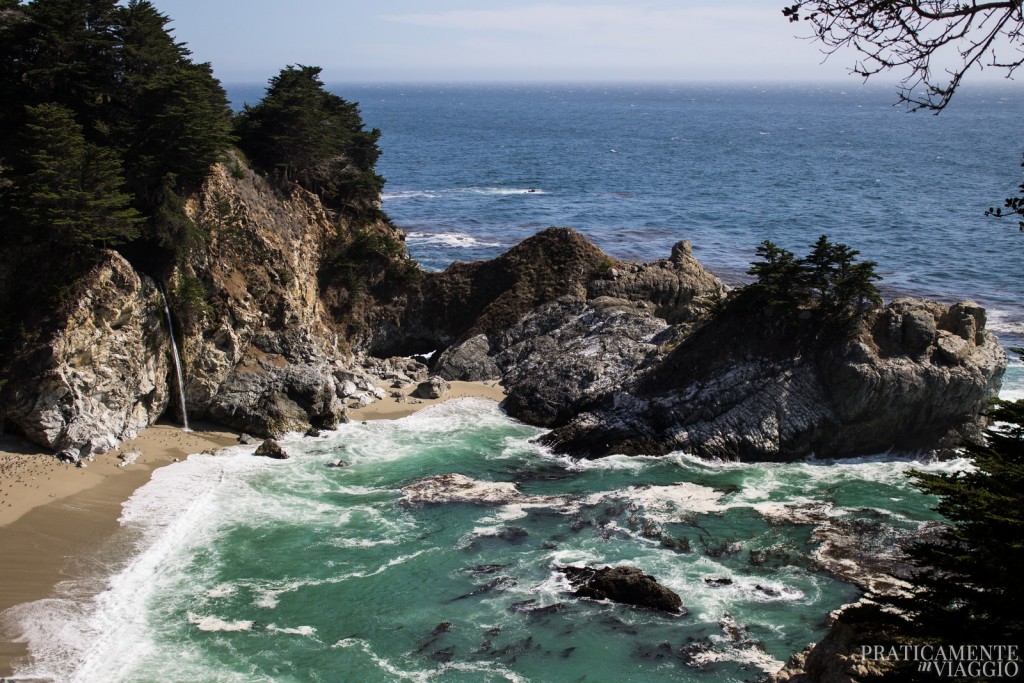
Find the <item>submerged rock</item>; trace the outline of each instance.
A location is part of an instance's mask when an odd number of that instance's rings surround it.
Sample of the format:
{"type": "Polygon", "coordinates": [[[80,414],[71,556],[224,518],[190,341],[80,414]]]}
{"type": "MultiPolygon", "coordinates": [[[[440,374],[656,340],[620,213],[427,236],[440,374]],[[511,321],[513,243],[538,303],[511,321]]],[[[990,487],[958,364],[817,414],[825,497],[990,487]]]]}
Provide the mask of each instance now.
{"type": "Polygon", "coordinates": [[[569,566],[557,568],[564,574],[575,589],[574,594],[580,597],[602,600],[606,599],[615,602],[653,609],[674,614],[685,614],[681,599],[678,594],[657,582],[654,577],[646,574],[640,569],[632,566],[604,567],[599,569],[569,566]]]}
{"type": "Polygon", "coordinates": [[[401,488],[405,501],[412,503],[430,503],[435,504],[448,503],[503,504],[515,503],[534,504],[560,504],[562,499],[546,496],[531,496],[521,493],[512,482],[489,482],[476,480],[461,474],[451,473],[426,478],[401,488]]]}

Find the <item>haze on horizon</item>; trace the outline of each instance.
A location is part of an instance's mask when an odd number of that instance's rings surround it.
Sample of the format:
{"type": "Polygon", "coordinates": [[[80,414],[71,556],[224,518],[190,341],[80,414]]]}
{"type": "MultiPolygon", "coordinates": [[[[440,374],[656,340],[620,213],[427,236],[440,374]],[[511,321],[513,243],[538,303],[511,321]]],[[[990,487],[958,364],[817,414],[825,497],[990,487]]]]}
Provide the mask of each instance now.
{"type": "Polygon", "coordinates": [[[852,55],[836,55],[825,61],[818,45],[795,36],[808,34],[804,26],[790,24],[781,14],[782,0],[735,0],[725,4],[706,0],[652,0],[635,4],[621,0],[528,0],[520,4],[509,0],[383,0],[379,2],[299,0],[289,3],[266,0],[154,0],[160,10],[171,17],[176,38],[187,43],[198,61],[209,61],[223,82],[263,82],[288,64],[321,65],[324,81],[767,81],[846,81],[855,86],[861,80],[849,74],[852,55]]]}

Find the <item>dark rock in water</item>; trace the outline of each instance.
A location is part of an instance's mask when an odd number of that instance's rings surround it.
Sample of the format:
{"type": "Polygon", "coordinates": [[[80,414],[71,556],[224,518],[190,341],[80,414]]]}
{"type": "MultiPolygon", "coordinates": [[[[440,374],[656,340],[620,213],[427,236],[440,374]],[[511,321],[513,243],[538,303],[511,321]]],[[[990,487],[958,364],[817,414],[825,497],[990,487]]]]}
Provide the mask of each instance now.
{"type": "Polygon", "coordinates": [[[321,436],[321,432],[316,426],[312,426],[308,429],[307,429],[304,435],[306,437],[315,438],[321,436]]]}
{"type": "Polygon", "coordinates": [[[277,459],[287,459],[290,457],[280,444],[275,439],[267,439],[257,448],[254,454],[258,456],[262,456],[277,459]]]}
{"type": "Polygon", "coordinates": [[[703,669],[706,665],[707,659],[701,656],[706,655],[714,650],[712,643],[706,640],[691,640],[680,648],[679,652],[680,660],[685,664],[693,668],[703,669]]]}
{"type": "Polygon", "coordinates": [[[600,620],[601,625],[605,626],[614,633],[634,636],[640,633],[638,629],[619,618],[611,615],[605,615],[600,620]]]}
{"type": "Polygon", "coordinates": [[[560,658],[566,659],[570,657],[576,649],[574,645],[573,647],[568,647],[562,650],[559,654],[560,658]]]}
{"type": "Polygon", "coordinates": [[[533,636],[529,636],[507,646],[493,651],[494,656],[498,658],[503,657],[511,657],[513,661],[519,655],[534,649],[539,648],[539,645],[533,642],[533,636]]]}
{"type": "MultiPolygon", "coordinates": [[[[436,625],[429,635],[420,639],[421,643],[419,648],[416,651],[417,654],[425,652],[442,638],[445,633],[451,631],[452,627],[451,622],[445,621],[436,625]]],[[[454,648],[445,648],[449,650],[454,648]]]]}
{"type": "Polygon", "coordinates": [[[465,572],[473,574],[485,574],[494,573],[506,567],[508,565],[500,564],[482,564],[476,566],[464,569],[465,572]]]}
{"type": "Polygon", "coordinates": [[[348,467],[349,464],[343,459],[338,460],[327,464],[327,467],[332,468],[343,468],[348,467]]]}
{"type": "Polygon", "coordinates": [[[717,587],[722,586],[733,585],[733,580],[729,578],[718,578],[706,577],[703,579],[706,584],[717,587]]]}
{"type": "Polygon", "coordinates": [[[600,600],[605,599],[615,602],[654,609],[674,614],[685,614],[680,597],[674,592],[657,582],[652,576],[644,574],[639,568],[628,566],[595,568],[570,566],[558,568],[568,579],[575,589],[574,594],[578,596],[600,600]]]}
{"type": "Polygon", "coordinates": [[[435,661],[443,663],[447,663],[451,661],[454,655],[454,646],[449,646],[431,653],[430,658],[435,661]]]}
{"type": "Polygon", "coordinates": [[[776,597],[781,594],[779,590],[768,586],[758,584],[755,585],[755,589],[770,597],[776,597]]]}
{"type": "Polygon", "coordinates": [[[510,527],[503,529],[494,536],[492,536],[512,544],[520,544],[526,541],[529,536],[528,532],[524,529],[519,527],[510,527]]]}
{"type": "Polygon", "coordinates": [[[549,615],[564,611],[565,607],[564,603],[556,603],[544,606],[537,606],[537,599],[529,599],[514,603],[507,608],[509,612],[520,614],[526,614],[532,616],[542,616],[549,615]]]}
{"type": "Polygon", "coordinates": [[[635,650],[635,656],[641,659],[646,659],[661,660],[673,658],[676,656],[671,645],[667,642],[663,642],[655,646],[641,645],[635,650]]]}
{"type": "Polygon", "coordinates": [[[478,587],[472,591],[452,599],[448,602],[453,602],[489,593],[498,590],[503,590],[515,585],[517,581],[510,577],[502,576],[496,578],[488,583],[478,587]]]}

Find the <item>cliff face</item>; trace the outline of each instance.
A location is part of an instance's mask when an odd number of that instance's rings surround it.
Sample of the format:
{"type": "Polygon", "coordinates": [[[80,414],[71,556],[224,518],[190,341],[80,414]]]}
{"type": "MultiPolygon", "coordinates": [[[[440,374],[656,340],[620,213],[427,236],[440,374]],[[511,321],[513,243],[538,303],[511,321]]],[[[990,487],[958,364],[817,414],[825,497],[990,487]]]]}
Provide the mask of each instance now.
{"type": "Polygon", "coordinates": [[[296,187],[284,195],[261,178],[247,171],[237,178],[223,166],[217,166],[199,194],[189,199],[186,210],[191,219],[209,232],[208,246],[181,264],[172,278],[178,283],[176,309],[181,317],[187,403],[190,414],[209,418],[240,429],[265,434],[304,428],[312,421],[324,427],[336,425],[344,412],[333,370],[345,366],[334,331],[326,320],[320,303],[317,270],[326,244],[336,236],[336,225],[315,196],[296,187]]]}
{"type": "MultiPolygon", "coordinates": [[[[316,196],[297,188],[282,191],[239,164],[215,166],[200,192],[188,199],[185,212],[209,236],[198,249],[192,249],[165,278],[181,352],[189,417],[210,419],[241,430],[266,435],[313,426],[330,427],[344,419],[345,400],[373,390],[373,376],[355,365],[355,357],[323,305],[320,271],[326,249],[353,228],[323,207],[316,196]]],[[[53,450],[106,451],[156,420],[172,404],[177,408],[167,326],[157,285],[113,251],[76,283],[64,300],[72,302],[67,311],[45,317],[36,336],[22,344],[15,356],[2,359],[7,381],[1,401],[7,428],[53,450]]],[[[361,229],[394,232],[387,224],[377,222],[361,229]]],[[[373,366],[378,375],[389,371],[395,363],[373,366]]]]}
{"type": "MultiPolygon", "coordinates": [[[[651,264],[622,263],[607,256],[578,233],[561,227],[543,231],[490,262],[455,263],[443,273],[424,273],[406,258],[402,234],[382,219],[352,225],[303,189],[275,187],[237,162],[216,166],[200,192],[187,199],[186,212],[208,238],[165,275],[180,337],[189,414],[261,435],[332,426],[345,419],[345,404],[381,396],[374,382],[422,379],[426,369],[412,361],[386,358],[438,350],[432,370],[445,379],[502,379],[509,393],[504,407],[516,418],[555,429],[544,439],[556,449],[592,458],[612,452],[657,454],[679,449],[713,457],[773,459],[929,448],[976,436],[981,413],[996,391],[1007,359],[985,327],[984,310],[968,302],[951,306],[900,299],[853,328],[829,331],[806,321],[783,324],[767,310],[725,304],[726,288],[693,258],[688,241],[677,244],[670,257],[651,264]]],[[[6,362],[8,383],[1,396],[8,427],[50,448],[104,449],[152,422],[167,408],[171,384],[169,342],[155,285],[114,252],[105,252],[102,262],[77,281],[68,310],[50,318],[38,335],[6,362]]]]}
{"type": "Polygon", "coordinates": [[[799,458],[813,453],[830,457],[875,453],[893,449],[909,451],[953,446],[959,439],[977,439],[987,401],[997,394],[1007,358],[995,338],[984,330],[984,309],[966,301],[952,306],[902,299],[874,313],[853,328],[823,332],[811,324],[779,327],[762,312],[726,312],[713,318],[648,370],[603,396],[590,411],[582,413],[544,438],[557,450],[592,457],[610,453],[661,453],[682,450],[710,457],[768,460],[799,458]]]}
{"type": "Polygon", "coordinates": [[[20,346],[7,363],[7,380],[3,396],[4,428],[19,432],[37,444],[56,451],[64,451],[69,460],[114,448],[120,440],[133,438],[166,410],[169,400],[170,344],[160,295],[153,280],[138,274],[118,253],[107,251],[76,285],[68,300],[73,303],[49,316],[47,327],[33,340],[20,346]]]}

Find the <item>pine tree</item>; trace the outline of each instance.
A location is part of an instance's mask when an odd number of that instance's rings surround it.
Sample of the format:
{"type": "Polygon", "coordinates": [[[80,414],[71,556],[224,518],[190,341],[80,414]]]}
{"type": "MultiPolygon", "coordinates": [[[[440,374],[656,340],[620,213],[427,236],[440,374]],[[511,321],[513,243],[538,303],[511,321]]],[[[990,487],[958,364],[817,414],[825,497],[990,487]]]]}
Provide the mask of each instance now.
{"type": "Polygon", "coordinates": [[[123,243],[137,237],[141,216],[130,205],[130,196],[122,191],[124,183],[120,161],[112,151],[86,141],[82,129],[68,109],[58,104],[45,104],[27,108],[26,124],[20,139],[21,156],[18,181],[11,193],[12,210],[23,239],[66,247],[95,244],[108,245],[123,243]]]}
{"type": "Polygon", "coordinates": [[[826,235],[821,235],[811,247],[811,251],[801,262],[809,288],[816,293],[820,309],[828,315],[840,316],[859,313],[871,306],[882,302],[874,282],[881,279],[875,271],[877,263],[870,261],[856,262],[859,251],[844,244],[830,242],[826,235]]]}
{"type": "Polygon", "coordinates": [[[365,131],[357,105],[325,91],[319,77],[320,67],[298,65],[285,68],[271,80],[264,99],[255,106],[247,106],[237,120],[236,127],[243,151],[258,165],[288,181],[295,182],[320,195],[328,205],[357,211],[375,203],[384,182],[373,170],[380,153],[377,144],[380,134],[378,130],[365,131]]]}
{"type": "Polygon", "coordinates": [[[167,25],[170,20],[146,0],[133,0],[117,13],[118,26],[115,32],[120,44],[121,87],[118,92],[118,115],[115,126],[130,177],[130,185],[144,207],[150,207],[169,179],[173,177],[175,190],[196,186],[232,141],[230,112],[225,94],[208,64],[194,64],[188,58],[189,52],[183,44],[175,42],[167,25]]]}
{"type": "Polygon", "coordinates": [[[986,444],[966,446],[976,470],[952,474],[913,473],[916,483],[924,491],[940,498],[937,509],[950,523],[938,543],[920,543],[912,551],[915,563],[927,569],[917,582],[920,590],[908,606],[918,613],[918,627],[943,642],[1002,643],[1024,643],[1024,583],[1020,579],[1024,564],[1024,400],[1013,403],[1001,401],[991,414],[996,423],[986,433],[986,444]]]}
{"type": "Polygon", "coordinates": [[[72,111],[82,126],[87,139],[91,142],[108,143],[106,122],[117,85],[117,41],[114,32],[117,0],[35,0],[24,7],[28,22],[24,26],[17,63],[19,82],[23,91],[17,99],[24,104],[58,103],[72,111]]]}
{"type": "Polygon", "coordinates": [[[764,295],[769,304],[790,308],[794,308],[804,302],[807,296],[807,277],[801,263],[792,252],[779,247],[769,240],[765,240],[756,248],[756,253],[763,261],[753,263],[747,273],[756,277],[755,289],[764,295]]]}
{"type": "Polygon", "coordinates": [[[813,308],[818,319],[840,322],[855,318],[882,302],[874,282],[881,279],[875,270],[877,264],[872,261],[856,262],[858,251],[846,245],[830,242],[825,234],[814,243],[806,257],[797,260],[793,253],[765,240],[757,249],[757,255],[763,260],[753,263],[747,274],[756,276],[757,281],[749,287],[750,291],[761,294],[766,303],[792,312],[801,307],[813,308]]]}

